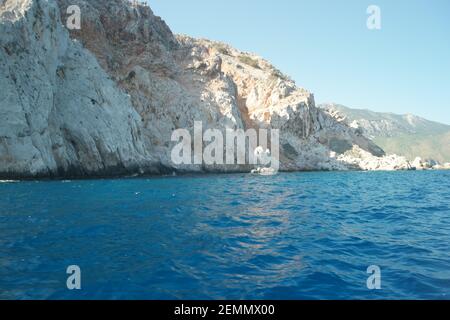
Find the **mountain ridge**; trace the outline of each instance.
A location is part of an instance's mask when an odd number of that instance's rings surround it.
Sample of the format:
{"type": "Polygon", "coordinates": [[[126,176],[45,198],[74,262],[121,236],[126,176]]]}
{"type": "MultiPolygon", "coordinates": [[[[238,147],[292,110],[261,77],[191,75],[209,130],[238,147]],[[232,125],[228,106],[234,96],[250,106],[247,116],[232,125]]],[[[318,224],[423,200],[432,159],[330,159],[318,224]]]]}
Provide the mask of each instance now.
{"type": "Polygon", "coordinates": [[[442,163],[446,162],[450,162],[450,125],[445,124],[430,120],[411,114],[404,114],[402,115],[389,112],[377,112],[367,109],[353,109],[340,104],[330,103],[320,104],[319,107],[332,113],[339,113],[351,127],[362,129],[365,135],[379,145],[388,153],[395,153],[406,157],[411,161],[418,157],[435,160],[442,163]]]}

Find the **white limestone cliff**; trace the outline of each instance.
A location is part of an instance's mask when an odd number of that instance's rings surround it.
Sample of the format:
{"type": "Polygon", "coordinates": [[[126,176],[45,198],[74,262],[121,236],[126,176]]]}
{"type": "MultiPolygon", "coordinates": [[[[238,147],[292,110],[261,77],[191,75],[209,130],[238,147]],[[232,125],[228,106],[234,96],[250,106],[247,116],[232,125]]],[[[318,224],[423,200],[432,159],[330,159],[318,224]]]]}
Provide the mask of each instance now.
{"type": "Polygon", "coordinates": [[[147,151],[141,138],[140,117],[132,106],[129,96],[118,87],[101,68],[92,54],[83,48],[79,42],[70,40],[68,33],[60,22],[58,5],[54,1],[34,0],[17,1],[5,0],[0,8],[0,86],[2,94],[0,98],[0,175],[8,177],[53,177],[69,175],[81,176],[123,174],[148,170],[153,171],[155,163],[151,155],[147,151]]]}
{"type": "MultiPolygon", "coordinates": [[[[192,128],[195,121],[202,121],[205,128],[227,129],[270,128],[280,129],[281,149],[281,170],[328,170],[373,169],[374,165],[361,160],[370,157],[374,161],[389,162],[381,149],[350,126],[315,106],[313,94],[301,88],[266,61],[254,54],[241,52],[222,43],[194,39],[187,36],[174,36],[166,24],[147,7],[122,0],[3,0],[0,5],[0,87],[5,94],[0,97],[0,177],[13,178],[112,175],[158,173],[177,171],[249,171],[248,167],[219,165],[177,166],[172,163],[170,155],[174,143],[170,141],[173,130],[179,128],[192,128]],[[66,19],[66,7],[77,4],[82,10],[82,30],[67,31],[60,21],[66,19]]],[[[394,159],[394,169],[406,169],[409,165],[401,159],[394,159]]],[[[390,167],[384,164],[377,167],[390,167]]]]}

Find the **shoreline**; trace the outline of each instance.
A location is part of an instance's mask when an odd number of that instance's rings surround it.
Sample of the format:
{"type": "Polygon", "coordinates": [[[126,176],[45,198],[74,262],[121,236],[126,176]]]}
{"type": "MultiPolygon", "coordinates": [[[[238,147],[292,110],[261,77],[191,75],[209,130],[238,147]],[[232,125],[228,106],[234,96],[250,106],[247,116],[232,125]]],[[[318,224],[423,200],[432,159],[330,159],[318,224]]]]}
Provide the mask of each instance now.
{"type": "MultiPolygon", "coordinates": [[[[49,177],[30,177],[26,178],[22,177],[12,178],[4,178],[0,175],[0,184],[27,182],[58,182],[81,181],[110,180],[159,179],[184,178],[190,177],[195,178],[200,178],[214,176],[246,175],[255,176],[260,176],[246,171],[220,172],[202,172],[190,171],[188,172],[177,172],[174,174],[147,174],[121,175],[104,175],[82,176],[71,176],[49,177]]],[[[413,170],[415,169],[407,170],[359,170],[353,169],[351,170],[280,170],[279,173],[283,174],[306,173],[373,173],[377,172],[381,173],[392,172],[434,172],[439,171],[443,172],[450,171],[450,169],[431,169],[413,170]]]]}

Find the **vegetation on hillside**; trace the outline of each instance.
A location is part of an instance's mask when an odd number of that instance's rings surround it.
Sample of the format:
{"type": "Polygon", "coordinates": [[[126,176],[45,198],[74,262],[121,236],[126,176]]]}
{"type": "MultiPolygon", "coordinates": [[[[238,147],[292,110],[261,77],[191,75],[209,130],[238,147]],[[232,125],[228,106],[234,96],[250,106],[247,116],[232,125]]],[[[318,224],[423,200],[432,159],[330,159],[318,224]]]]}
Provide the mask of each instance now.
{"type": "Polygon", "coordinates": [[[444,134],[432,135],[422,136],[424,135],[403,135],[395,137],[383,137],[375,138],[374,141],[388,153],[394,153],[399,155],[403,155],[410,160],[414,160],[418,155],[424,159],[431,159],[436,160],[442,163],[450,162],[450,132],[444,134]]]}
{"type": "Polygon", "coordinates": [[[251,56],[244,55],[240,55],[238,58],[240,62],[250,66],[254,68],[261,69],[257,60],[250,57],[251,56]]]}
{"type": "Polygon", "coordinates": [[[220,53],[226,55],[231,56],[231,53],[229,49],[228,49],[226,45],[219,43],[218,43],[214,45],[214,48],[220,53]]]}

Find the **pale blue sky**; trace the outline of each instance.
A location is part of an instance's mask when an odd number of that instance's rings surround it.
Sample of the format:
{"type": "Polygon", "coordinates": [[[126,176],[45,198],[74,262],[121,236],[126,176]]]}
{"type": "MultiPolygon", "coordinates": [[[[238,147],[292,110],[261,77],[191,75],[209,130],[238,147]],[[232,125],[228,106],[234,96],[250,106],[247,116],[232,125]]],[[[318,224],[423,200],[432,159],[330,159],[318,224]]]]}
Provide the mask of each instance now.
{"type": "Polygon", "coordinates": [[[444,0],[289,0],[150,0],[149,3],[155,14],[162,17],[174,32],[226,42],[241,50],[254,52],[267,59],[302,86],[314,93],[317,102],[337,102],[351,107],[366,108],[378,111],[400,113],[412,113],[430,119],[450,124],[450,0],[444,0]],[[371,3],[381,8],[382,29],[378,31],[368,30],[366,26],[367,15],[366,10],[371,3]]]}

